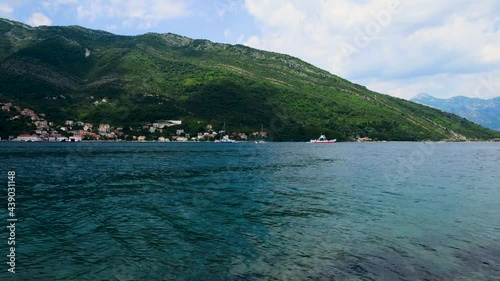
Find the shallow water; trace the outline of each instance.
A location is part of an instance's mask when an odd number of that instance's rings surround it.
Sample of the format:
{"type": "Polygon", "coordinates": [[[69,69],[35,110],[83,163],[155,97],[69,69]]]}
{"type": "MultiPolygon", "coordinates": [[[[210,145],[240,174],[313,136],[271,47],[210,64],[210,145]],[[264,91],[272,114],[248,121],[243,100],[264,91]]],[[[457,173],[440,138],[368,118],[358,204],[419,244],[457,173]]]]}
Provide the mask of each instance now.
{"type": "MultiPolygon", "coordinates": [[[[6,191],[8,169],[16,171],[16,242],[16,275],[10,274],[5,260],[0,280],[500,280],[500,145],[495,143],[341,143],[330,145],[314,145],[306,143],[228,144],[200,143],[0,143],[2,181],[6,191]]],[[[2,221],[7,225],[6,192],[2,192],[2,221]]],[[[2,257],[8,254],[6,238],[0,247],[2,257]]],[[[10,235],[3,226],[3,237],[10,235]]]]}

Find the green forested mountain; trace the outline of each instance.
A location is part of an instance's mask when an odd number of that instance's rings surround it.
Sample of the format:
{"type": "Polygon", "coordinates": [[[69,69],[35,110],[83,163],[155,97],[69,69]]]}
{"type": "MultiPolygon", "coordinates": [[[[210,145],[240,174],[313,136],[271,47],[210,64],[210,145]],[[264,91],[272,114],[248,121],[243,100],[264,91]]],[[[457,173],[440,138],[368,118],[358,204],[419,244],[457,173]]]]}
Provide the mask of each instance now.
{"type": "Polygon", "coordinates": [[[329,73],[291,56],[258,50],[240,45],[219,44],[204,40],[196,40],[177,35],[149,33],[137,36],[121,36],[101,31],[86,29],[78,26],[34,28],[21,23],[0,19],[0,102],[12,102],[46,114],[47,119],[58,121],[70,119],[96,123],[105,122],[117,126],[133,126],[164,119],[181,119],[194,131],[197,125],[209,123],[220,126],[224,121],[232,131],[252,132],[259,129],[262,123],[274,140],[306,140],[324,133],[330,138],[348,140],[358,137],[389,140],[457,139],[463,137],[470,139],[483,139],[499,137],[499,133],[481,127],[453,114],[374,92],[329,73]]]}

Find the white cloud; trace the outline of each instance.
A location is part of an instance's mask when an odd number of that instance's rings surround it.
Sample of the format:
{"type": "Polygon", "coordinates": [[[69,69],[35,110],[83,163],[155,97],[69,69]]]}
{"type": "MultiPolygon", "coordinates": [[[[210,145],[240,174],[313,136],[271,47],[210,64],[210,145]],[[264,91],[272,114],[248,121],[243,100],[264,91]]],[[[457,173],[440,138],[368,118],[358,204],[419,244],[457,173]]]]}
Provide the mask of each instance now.
{"type": "Polygon", "coordinates": [[[79,2],[79,0],[55,0],[55,2],[58,2],[56,3],[64,5],[67,4],[78,4],[79,2]]]}
{"type": "Polygon", "coordinates": [[[445,87],[442,81],[448,80],[449,76],[445,75],[440,75],[425,77],[421,79],[406,79],[398,81],[379,81],[376,79],[370,79],[362,82],[370,89],[377,89],[382,92],[389,93],[394,96],[402,98],[409,99],[420,93],[429,93],[429,91],[442,91],[445,87]]]}
{"type": "Polygon", "coordinates": [[[13,7],[6,3],[0,3],[0,17],[5,17],[7,18],[11,16],[14,10],[13,7]]]}
{"type": "Polygon", "coordinates": [[[45,14],[52,18],[57,17],[57,16],[61,11],[68,12],[68,7],[72,10],[71,8],[74,8],[79,2],[79,0],[44,0],[46,1],[41,1],[41,2],[38,8],[45,14]]]}
{"type": "Polygon", "coordinates": [[[495,43],[497,44],[489,44],[484,46],[482,50],[482,58],[485,63],[499,63],[500,61],[500,43],[495,43]]]}
{"type": "Polygon", "coordinates": [[[420,93],[424,93],[431,94],[437,97],[446,98],[454,96],[465,96],[479,98],[491,98],[500,96],[500,78],[500,70],[496,70],[489,72],[482,72],[471,74],[441,74],[396,80],[379,81],[376,79],[369,79],[361,81],[370,89],[376,89],[381,92],[390,94],[402,98],[409,99],[420,93]]]}
{"type": "Polygon", "coordinates": [[[43,26],[48,26],[52,25],[52,20],[48,17],[41,13],[37,12],[36,12],[32,14],[32,16],[28,19],[27,23],[32,26],[40,26],[45,25],[43,26]]]}
{"type": "Polygon", "coordinates": [[[114,31],[118,29],[118,26],[114,24],[109,24],[111,25],[106,25],[105,30],[110,32],[114,31]]]}
{"type": "Polygon", "coordinates": [[[254,15],[258,19],[272,26],[281,27],[288,27],[298,25],[301,21],[305,19],[305,15],[291,2],[276,1],[266,0],[260,1],[245,1],[246,6],[250,13],[254,15]]]}
{"type": "Polygon", "coordinates": [[[160,22],[164,20],[182,17],[186,16],[190,14],[188,7],[189,3],[185,1],[175,0],[153,0],[149,1],[133,0],[93,0],[80,3],[76,8],[78,18],[83,21],[93,22],[100,19],[113,20],[117,20],[121,21],[123,26],[134,27],[138,29],[147,29],[157,25],[160,22]]]}
{"type": "MultiPolygon", "coordinates": [[[[232,0],[213,0],[211,1],[207,1],[206,5],[209,3],[211,7],[205,7],[206,10],[210,12],[215,11],[215,14],[220,18],[224,18],[228,13],[232,13],[240,9],[241,9],[241,5],[239,2],[232,0]]],[[[204,2],[206,1],[201,0],[204,2]]]]}
{"type": "Polygon", "coordinates": [[[229,29],[225,29],[224,32],[224,37],[228,38],[229,37],[231,36],[231,30],[229,29]]]}
{"type": "Polygon", "coordinates": [[[257,46],[261,45],[261,44],[260,40],[258,36],[251,36],[245,43],[246,45],[253,46],[257,46]]]}
{"type": "Polygon", "coordinates": [[[243,44],[245,41],[245,36],[244,34],[240,34],[237,40],[237,44],[243,44]]]}
{"type": "Polygon", "coordinates": [[[299,57],[333,73],[358,82],[365,82],[375,90],[403,97],[409,97],[420,92],[443,96],[458,94],[474,95],[454,86],[459,84],[471,88],[477,81],[477,76],[489,73],[500,67],[500,17],[500,6],[496,0],[484,0],[480,2],[472,0],[441,1],[425,0],[406,1],[400,0],[367,0],[363,1],[343,0],[330,1],[316,0],[305,1],[295,0],[245,0],[245,6],[248,12],[259,24],[260,32],[249,37],[245,44],[256,48],[286,53],[299,57]]]}

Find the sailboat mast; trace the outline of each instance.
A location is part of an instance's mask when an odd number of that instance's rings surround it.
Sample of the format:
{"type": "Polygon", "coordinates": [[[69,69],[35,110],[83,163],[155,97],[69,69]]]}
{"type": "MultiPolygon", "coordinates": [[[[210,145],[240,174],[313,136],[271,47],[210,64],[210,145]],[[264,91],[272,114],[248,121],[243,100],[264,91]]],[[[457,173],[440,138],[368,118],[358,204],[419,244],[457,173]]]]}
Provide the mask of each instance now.
{"type": "Polygon", "coordinates": [[[225,128],[226,124],[225,126],[225,122],[224,120],[223,130],[220,136],[221,141],[222,140],[224,133],[225,135],[225,131],[226,129],[225,128]]]}

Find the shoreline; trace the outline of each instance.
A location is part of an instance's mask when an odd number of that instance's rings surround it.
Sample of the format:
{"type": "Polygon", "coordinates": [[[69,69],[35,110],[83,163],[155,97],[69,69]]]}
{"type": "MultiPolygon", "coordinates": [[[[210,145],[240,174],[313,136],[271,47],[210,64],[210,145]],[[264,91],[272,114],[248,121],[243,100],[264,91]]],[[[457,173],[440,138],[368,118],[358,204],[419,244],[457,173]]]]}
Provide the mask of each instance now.
{"type": "MultiPolygon", "coordinates": [[[[0,140],[0,143],[216,143],[213,141],[170,141],[166,142],[158,141],[137,141],[115,140],[93,140],[71,141],[31,141],[9,140],[0,140]]],[[[355,141],[339,141],[331,144],[342,143],[485,143],[483,142],[491,143],[500,142],[500,139],[494,139],[492,140],[464,140],[466,141],[452,140],[428,141],[429,140],[415,141],[399,141],[401,140],[393,141],[388,140],[386,141],[361,141],[363,142],[355,141]]],[[[308,141],[266,141],[266,143],[311,143],[308,141]]],[[[256,141],[237,141],[234,143],[253,143],[256,141]]]]}

